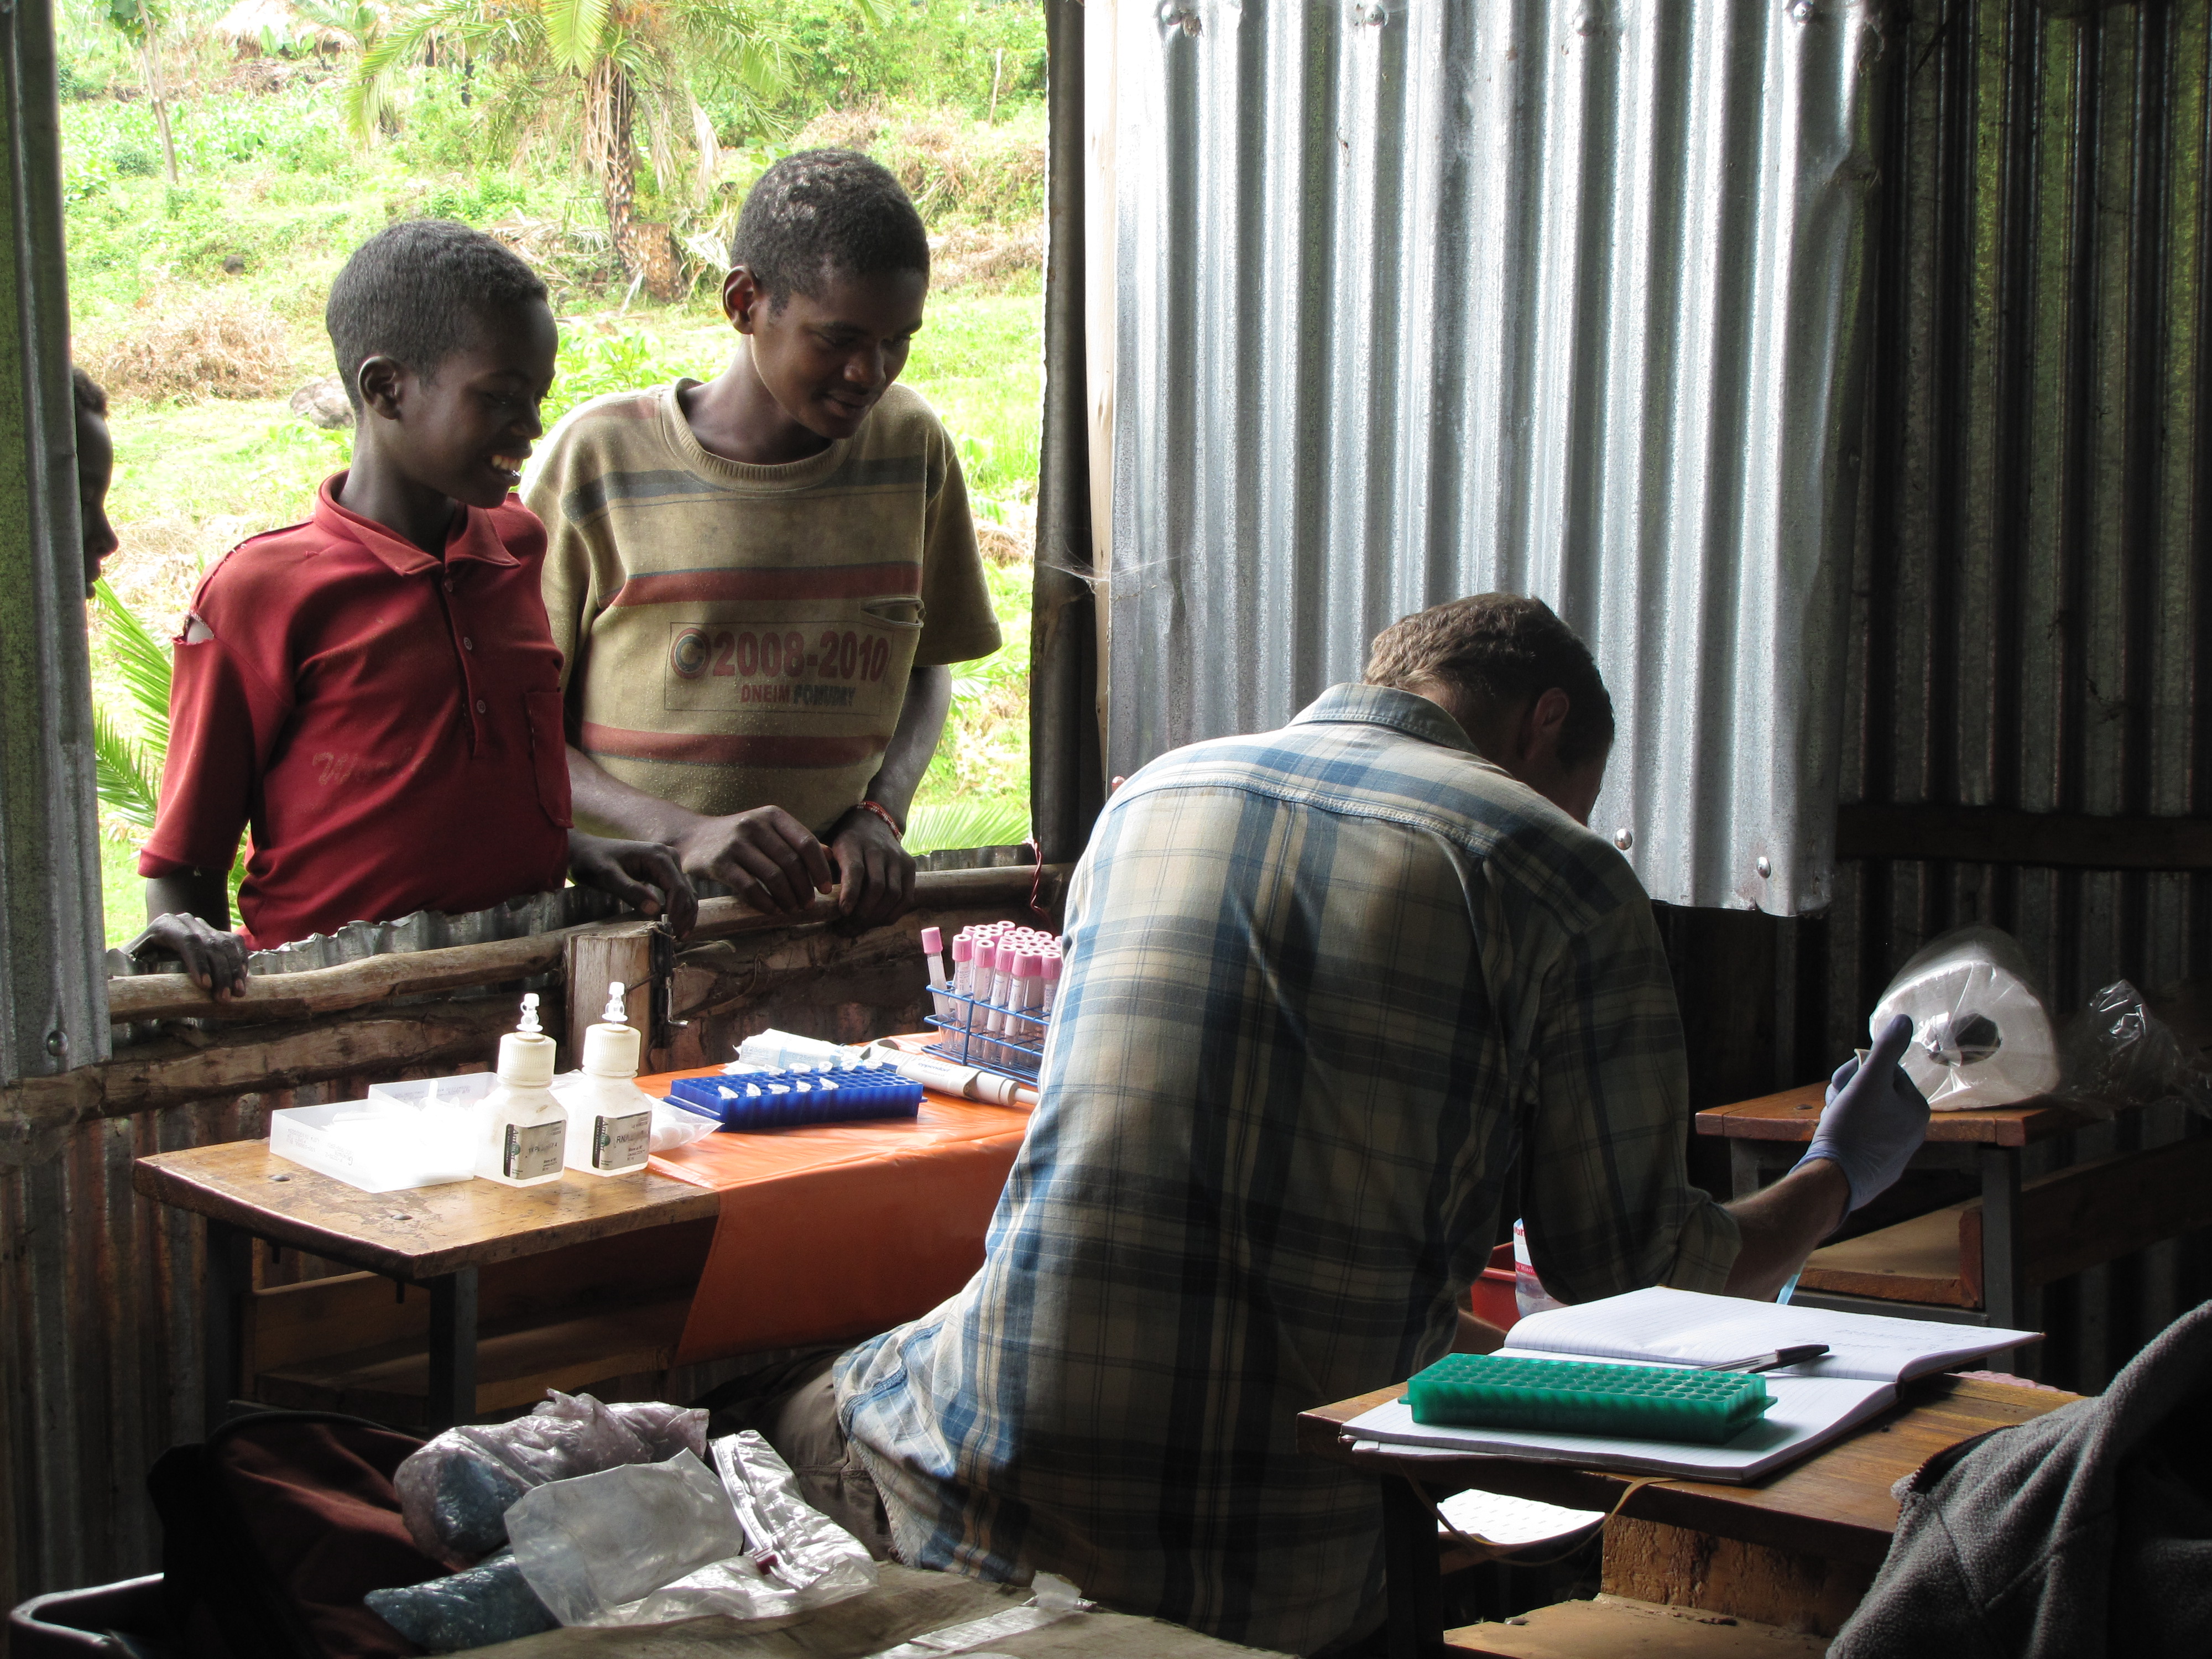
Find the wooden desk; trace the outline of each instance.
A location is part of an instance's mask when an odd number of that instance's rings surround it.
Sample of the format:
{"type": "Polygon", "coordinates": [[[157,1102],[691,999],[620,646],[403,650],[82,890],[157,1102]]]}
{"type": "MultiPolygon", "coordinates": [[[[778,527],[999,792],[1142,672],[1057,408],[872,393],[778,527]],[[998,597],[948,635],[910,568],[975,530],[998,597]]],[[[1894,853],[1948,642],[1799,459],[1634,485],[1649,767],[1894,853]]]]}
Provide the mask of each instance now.
{"type": "MultiPolygon", "coordinates": [[[[1854,1602],[1887,1552],[1899,1508],[1889,1488],[1937,1452],[1985,1431],[2031,1419],[2076,1397],[2056,1391],[1937,1376],[1905,1384],[1897,1404],[1849,1437],[1759,1483],[1737,1486],[1674,1480],[1637,1490],[1607,1529],[1607,1591],[1662,1601],[1683,1600],[1687,1588],[1654,1583],[1686,1545],[1701,1560],[1705,1595],[1697,1604],[1716,1613],[1774,1623],[1773,1607],[1730,1599],[1711,1546],[1682,1539],[1734,1540],[1734,1554],[1775,1577],[1854,1602]],[[1615,1571],[1616,1544],[1626,1546],[1656,1569],[1615,1571]]],[[[1585,1510],[1611,1510],[1633,1477],[1566,1466],[1492,1457],[1428,1456],[1393,1450],[1356,1452],[1341,1425],[1369,1409],[1403,1395],[1402,1383],[1300,1414],[1296,1429],[1299,1451],[1377,1476],[1383,1498],[1391,1659],[1425,1659],[1443,1650],[1437,1523],[1407,1481],[1416,1480],[1434,1498],[1473,1487],[1585,1510]]]]}
{"type": "MultiPolygon", "coordinates": [[[[2021,1152],[2030,1145],[2079,1129],[2096,1121],[2086,1114],[2047,1102],[2032,1101],[2014,1107],[1932,1114],[1925,1143],[1912,1157],[1910,1168],[1968,1170],[1979,1176],[1982,1252],[1979,1314],[1949,1308],[1933,1316],[2013,1328],[2023,1326],[2027,1312],[2021,1216],[2021,1152]]],[[[1698,1133],[1725,1138],[1730,1152],[1733,1194],[1741,1198],[1762,1188],[1797,1161],[1814,1133],[1823,1104],[1825,1085],[1816,1084],[1756,1099],[1701,1110],[1695,1118],[1698,1133]]],[[[1899,1313],[1903,1308],[1869,1306],[1863,1310],[1899,1313]]]]}
{"type": "Polygon", "coordinates": [[[514,1188],[477,1180],[384,1194],[368,1194],[270,1154],[266,1142],[255,1139],[153,1155],[137,1161],[132,1179],[139,1193],[208,1218],[208,1281],[204,1318],[206,1423],[210,1430],[224,1419],[239,1392],[242,1307],[251,1291],[251,1240],[298,1249],[427,1289],[429,1296],[429,1420],[437,1430],[476,1416],[479,1269],[487,1266],[643,1230],[714,1219],[720,1203],[716,1193],[652,1174],[609,1180],[570,1172],[541,1188],[514,1188]]]}

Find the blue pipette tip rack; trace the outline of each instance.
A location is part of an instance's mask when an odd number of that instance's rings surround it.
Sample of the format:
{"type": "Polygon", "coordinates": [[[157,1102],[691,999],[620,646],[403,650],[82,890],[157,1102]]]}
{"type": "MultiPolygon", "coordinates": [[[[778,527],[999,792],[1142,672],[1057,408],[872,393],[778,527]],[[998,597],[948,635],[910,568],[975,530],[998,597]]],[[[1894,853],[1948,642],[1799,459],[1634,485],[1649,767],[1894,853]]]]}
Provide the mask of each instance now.
{"type": "Polygon", "coordinates": [[[886,1066],[823,1072],[763,1069],[738,1073],[678,1079],[672,1084],[667,1103],[681,1109],[716,1119],[723,1130],[744,1131],[827,1123],[916,1117],[924,1089],[886,1066]]]}

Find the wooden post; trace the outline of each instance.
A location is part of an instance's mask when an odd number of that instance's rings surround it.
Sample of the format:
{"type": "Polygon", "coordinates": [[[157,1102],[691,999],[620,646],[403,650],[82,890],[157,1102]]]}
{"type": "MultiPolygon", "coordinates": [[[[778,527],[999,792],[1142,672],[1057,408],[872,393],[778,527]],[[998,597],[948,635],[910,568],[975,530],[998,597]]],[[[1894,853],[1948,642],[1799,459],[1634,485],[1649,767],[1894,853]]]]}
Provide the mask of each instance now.
{"type": "Polygon", "coordinates": [[[623,1004],[628,1021],[650,1041],[653,1014],[653,935],[659,930],[657,924],[641,921],[632,927],[572,936],[564,951],[568,1040],[562,1062],[565,1070],[580,1066],[584,1030],[600,1020],[607,1002],[609,984],[618,981],[624,986],[623,1004]]]}
{"type": "Polygon", "coordinates": [[[0,1082],[49,1075],[106,1059],[110,1053],[94,785],[91,704],[68,323],[52,20],[49,0],[25,0],[0,9],[0,195],[4,198],[8,234],[0,249],[0,583],[9,596],[8,620],[0,640],[0,1082]]]}

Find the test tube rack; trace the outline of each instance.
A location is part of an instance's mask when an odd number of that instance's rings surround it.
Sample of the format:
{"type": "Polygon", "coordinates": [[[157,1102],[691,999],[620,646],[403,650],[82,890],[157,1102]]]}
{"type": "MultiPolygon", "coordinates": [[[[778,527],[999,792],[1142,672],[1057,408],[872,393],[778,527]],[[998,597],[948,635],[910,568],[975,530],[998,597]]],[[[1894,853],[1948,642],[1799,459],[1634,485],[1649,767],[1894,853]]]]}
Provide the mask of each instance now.
{"type": "Polygon", "coordinates": [[[1017,1009],[947,988],[932,990],[933,999],[947,1014],[929,1017],[926,1023],[945,1034],[933,1051],[937,1057],[1035,1085],[1038,1080],[1050,1018],[1048,1012],[1037,1008],[1017,1009]]]}
{"type": "Polygon", "coordinates": [[[739,1131],[831,1122],[915,1117],[921,1103],[923,1089],[886,1066],[811,1072],[763,1068],[747,1072],[678,1079],[672,1085],[667,1102],[681,1109],[718,1119],[723,1130],[739,1131]]]}

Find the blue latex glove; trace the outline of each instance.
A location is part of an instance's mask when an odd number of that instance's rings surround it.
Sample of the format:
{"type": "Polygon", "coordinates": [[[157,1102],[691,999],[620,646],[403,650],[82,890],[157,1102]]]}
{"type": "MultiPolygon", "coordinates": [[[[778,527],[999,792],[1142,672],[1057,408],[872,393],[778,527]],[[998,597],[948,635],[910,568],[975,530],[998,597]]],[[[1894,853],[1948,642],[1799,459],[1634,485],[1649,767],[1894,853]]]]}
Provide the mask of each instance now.
{"type": "Polygon", "coordinates": [[[1930,1112],[1926,1101],[1898,1063],[1914,1032],[1911,1019],[1900,1014],[1880,1034],[1863,1068],[1855,1055],[1835,1072],[1826,1091],[1826,1104],[1808,1152],[1796,1167],[1821,1158],[1834,1161],[1846,1176],[1850,1193],[1850,1210],[1856,1211],[1895,1182],[1924,1139],[1930,1112]]]}

